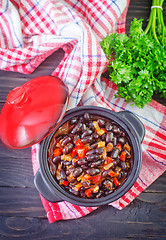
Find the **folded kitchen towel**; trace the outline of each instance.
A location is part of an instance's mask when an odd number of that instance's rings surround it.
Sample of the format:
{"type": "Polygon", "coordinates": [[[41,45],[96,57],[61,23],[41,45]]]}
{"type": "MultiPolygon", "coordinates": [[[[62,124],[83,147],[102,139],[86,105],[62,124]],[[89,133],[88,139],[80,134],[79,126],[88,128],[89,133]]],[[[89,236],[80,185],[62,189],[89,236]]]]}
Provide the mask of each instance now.
{"type": "MultiPolygon", "coordinates": [[[[62,48],[65,52],[65,56],[58,66],[51,75],[60,77],[68,86],[70,95],[69,109],[78,105],[96,105],[105,107],[114,111],[128,110],[136,114],[143,123],[146,129],[146,134],[142,145],[143,155],[143,161],[141,171],[137,181],[131,189],[122,197],[118,200],[110,204],[118,209],[122,209],[126,206],[145,189],[161,175],[166,169],[166,108],[160,104],[154,101],[143,109],[133,107],[120,98],[113,98],[117,90],[115,85],[101,76],[107,65],[108,61],[100,46],[99,41],[112,32],[124,33],[126,15],[129,3],[129,0],[86,0],[82,1],[70,0],[59,1],[53,0],[2,0],[0,4],[0,69],[8,71],[17,71],[22,73],[29,74],[35,70],[40,64],[43,61],[57,49],[62,48]]],[[[91,212],[97,208],[93,207],[83,207],[74,205],[67,202],[51,203],[41,197],[43,205],[46,211],[49,222],[52,222],[63,219],[72,219],[81,217],[91,212]]],[[[38,160],[39,144],[35,144],[32,148],[32,161],[35,174],[39,167],[38,160]]]]}

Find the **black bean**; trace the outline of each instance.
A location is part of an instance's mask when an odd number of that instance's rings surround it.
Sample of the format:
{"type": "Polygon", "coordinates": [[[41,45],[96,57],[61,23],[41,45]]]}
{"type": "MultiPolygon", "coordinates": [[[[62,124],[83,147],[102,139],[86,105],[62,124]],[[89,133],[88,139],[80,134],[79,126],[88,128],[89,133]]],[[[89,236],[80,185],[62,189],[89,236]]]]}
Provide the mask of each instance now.
{"type": "Polygon", "coordinates": [[[108,131],[108,132],[112,130],[112,124],[110,122],[106,122],[105,127],[106,131],[108,131]]]}
{"type": "Polygon", "coordinates": [[[80,140],[80,135],[76,134],[78,135],[74,135],[73,140],[74,144],[79,138],[80,140]]]}
{"type": "Polygon", "coordinates": [[[98,185],[100,189],[103,187],[103,182],[100,182],[98,185]]]}
{"type": "Polygon", "coordinates": [[[84,117],[82,116],[79,117],[79,122],[84,123],[84,117]]]}
{"type": "Polygon", "coordinates": [[[122,144],[123,146],[125,142],[125,138],[123,137],[119,137],[118,139],[118,143],[122,144]]]}
{"type": "Polygon", "coordinates": [[[109,180],[105,180],[104,179],[103,184],[105,187],[106,188],[109,190],[112,190],[113,188],[113,183],[109,180]]]}
{"type": "Polygon", "coordinates": [[[122,173],[122,178],[125,179],[128,175],[128,173],[124,171],[122,173]]]}
{"type": "Polygon", "coordinates": [[[92,134],[92,130],[88,129],[82,133],[81,138],[83,138],[92,134]]]}
{"type": "Polygon", "coordinates": [[[118,180],[120,181],[122,177],[122,173],[120,173],[117,177],[118,180]]]}
{"type": "Polygon", "coordinates": [[[117,144],[117,137],[113,137],[112,141],[114,148],[117,144]]]}
{"type": "Polygon", "coordinates": [[[83,170],[87,170],[89,167],[86,165],[81,165],[81,167],[83,170]]]}
{"type": "Polygon", "coordinates": [[[54,164],[60,163],[58,162],[61,160],[61,156],[55,156],[52,161],[53,161],[54,164]]]}
{"type": "Polygon", "coordinates": [[[107,177],[110,171],[110,169],[106,170],[102,172],[102,176],[103,178],[107,177]]]}
{"type": "Polygon", "coordinates": [[[94,161],[98,159],[100,157],[96,154],[90,154],[92,155],[88,155],[87,158],[88,161],[94,161]]]}
{"type": "Polygon", "coordinates": [[[72,141],[71,137],[68,137],[68,136],[64,138],[61,142],[61,146],[64,147],[65,147],[66,144],[72,141]]]}
{"type": "Polygon", "coordinates": [[[100,159],[100,160],[92,162],[91,167],[97,167],[104,163],[105,160],[104,159],[100,159]]]}
{"type": "Polygon", "coordinates": [[[106,196],[113,192],[113,188],[112,190],[105,191],[105,196],[106,196]]]}
{"type": "Polygon", "coordinates": [[[113,138],[113,133],[112,132],[108,132],[106,135],[106,140],[107,144],[108,142],[112,142],[113,138]]]}
{"type": "Polygon", "coordinates": [[[78,162],[76,161],[77,162],[72,162],[73,167],[76,168],[78,166],[78,162]]]}
{"type": "Polygon", "coordinates": [[[70,168],[66,170],[66,175],[68,175],[76,169],[73,167],[70,168]]]}
{"type": "Polygon", "coordinates": [[[87,130],[86,124],[83,123],[81,131],[82,131],[83,134],[84,132],[85,131],[87,130]]]}
{"type": "Polygon", "coordinates": [[[92,121],[89,121],[88,126],[93,132],[95,129],[92,121]]]}
{"type": "Polygon", "coordinates": [[[60,171],[60,175],[63,180],[67,180],[67,177],[65,172],[62,168],[60,171]]]}
{"type": "Polygon", "coordinates": [[[126,153],[126,157],[129,158],[131,157],[131,155],[126,149],[124,150],[126,153]]]}
{"type": "Polygon", "coordinates": [[[60,162],[61,168],[65,168],[64,161],[62,161],[60,162]]]}
{"type": "Polygon", "coordinates": [[[98,174],[100,171],[99,169],[95,168],[90,168],[86,170],[87,174],[91,176],[98,174]]]}
{"type": "Polygon", "coordinates": [[[71,161],[63,161],[64,166],[69,166],[73,163],[71,161]]]}
{"type": "Polygon", "coordinates": [[[70,121],[70,125],[73,125],[77,123],[78,119],[77,117],[73,117],[70,121]]]}
{"type": "Polygon", "coordinates": [[[83,187],[86,189],[90,187],[90,182],[88,181],[84,181],[86,182],[82,182],[83,187]]]}
{"type": "Polygon", "coordinates": [[[96,149],[90,149],[92,150],[88,150],[86,153],[86,156],[93,154],[96,152],[96,149]]]}
{"type": "Polygon", "coordinates": [[[52,163],[51,162],[49,168],[51,173],[54,178],[55,176],[57,167],[58,166],[52,163]]]}
{"type": "Polygon", "coordinates": [[[127,170],[127,166],[126,162],[121,161],[120,165],[122,166],[120,167],[124,170],[127,170]]]}
{"type": "Polygon", "coordinates": [[[86,158],[82,158],[77,161],[78,165],[83,165],[87,164],[87,159],[86,158]]]}
{"type": "Polygon", "coordinates": [[[100,129],[101,128],[105,127],[105,121],[102,119],[98,119],[97,121],[99,125],[100,129]]]}
{"type": "Polygon", "coordinates": [[[117,160],[113,160],[113,164],[112,169],[114,170],[118,164],[118,160],[116,159],[117,160]]]}
{"type": "Polygon", "coordinates": [[[59,141],[63,138],[65,137],[62,135],[60,135],[56,137],[56,140],[59,141]]]}
{"type": "Polygon", "coordinates": [[[93,139],[92,136],[87,136],[83,138],[82,137],[81,142],[85,144],[88,143],[92,142],[93,139]]]}
{"type": "Polygon", "coordinates": [[[77,167],[73,172],[73,177],[76,178],[81,175],[83,171],[81,167],[77,167]]]}
{"type": "Polygon", "coordinates": [[[112,159],[113,157],[114,159],[118,157],[120,151],[119,148],[114,148],[111,153],[110,155],[112,159]]]}
{"type": "Polygon", "coordinates": [[[70,187],[69,190],[71,193],[77,196],[79,195],[79,192],[74,190],[70,187]]]}
{"type": "Polygon", "coordinates": [[[105,191],[101,190],[96,194],[96,198],[100,198],[104,193],[104,192],[105,191]]]}
{"type": "Polygon", "coordinates": [[[131,169],[131,165],[129,163],[129,161],[127,165],[126,163],[127,167],[125,171],[129,171],[131,169]]]}
{"type": "Polygon", "coordinates": [[[97,132],[94,132],[92,135],[93,139],[97,140],[97,138],[98,140],[100,136],[99,135],[97,132]]]}
{"type": "Polygon", "coordinates": [[[101,148],[96,148],[96,154],[102,155],[101,154],[103,153],[104,149],[104,147],[99,147],[101,148]]]}
{"type": "Polygon", "coordinates": [[[104,141],[105,141],[106,137],[106,133],[104,133],[103,135],[102,133],[101,140],[104,141]]]}
{"type": "Polygon", "coordinates": [[[68,143],[63,149],[63,154],[65,154],[65,155],[70,153],[72,150],[74,146],[72,143],[68,143]]]}
{"type": "Polygon", "coordinates": [[[84,115],[84,119],[87,121],[89,121],[91,117],[89,113],[85,112],[84,115]]]}
{"type": "Polygon", "coordinates": [[[125,135],[125,132],[121,131],[121,136],[124,137],[125,137],[126,133],[125,135]]]}
{"type": "Polygon", "coordinates": [[[112,129],[112,131],[114,134],[119,135],[121,132],[119,127],[115,125],[114,125],[112,129]]]}
{"type": "Polygon", "coordinates": [[[96,143],[92,143],[90,146],[91,149],[95,149],[97,147],[98,143],[99,142],[94,142],[96,143]]]}
{"type": "Polygon", "coordinates": [[[87,166],[90,168],[92,163],[93,162],[88,162],[87,166]]]}
{"type": "Polygon", "coordinates": [[[80,192],[79,192],[81,197],[84,198],[86,197],[85,191],[84,190],[80,190],[80,192]]]}
{"type": "Polygon", "coordinates": [[[80,130],[81,132],[82,124],[81,122],[78,122],[74,127],[71,132],[73,134],[75,134],[79,132],[80,130]]]}

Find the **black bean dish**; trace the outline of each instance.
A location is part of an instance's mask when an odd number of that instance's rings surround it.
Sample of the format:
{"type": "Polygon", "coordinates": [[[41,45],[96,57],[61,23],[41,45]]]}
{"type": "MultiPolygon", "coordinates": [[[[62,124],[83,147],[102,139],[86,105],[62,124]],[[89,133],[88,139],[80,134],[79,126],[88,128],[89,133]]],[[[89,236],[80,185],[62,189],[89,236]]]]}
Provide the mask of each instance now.
{"type": "Polygon", "coordinates": [[[55,180],[66,190],[73,194],[82,198],[98,198],[106,196],[114,191],[121,186],[126,180],[131,171],[133,163],[133,150],[127,133],[116,123],[108,119],[99,116],[91,115],[86,112],[83,116],[75,117],[61,126],[56,132],[51,141],[48,151],[48,162],[50,171],[55,180]]]}

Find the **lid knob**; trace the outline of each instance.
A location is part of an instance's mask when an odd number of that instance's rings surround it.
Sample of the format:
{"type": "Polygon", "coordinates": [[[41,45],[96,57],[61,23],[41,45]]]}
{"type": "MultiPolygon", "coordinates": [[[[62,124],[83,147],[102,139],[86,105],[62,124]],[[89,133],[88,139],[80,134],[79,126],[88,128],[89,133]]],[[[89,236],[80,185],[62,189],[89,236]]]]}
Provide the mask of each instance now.
{"type": "Polygon", "coordinates": [[[15,88],[8,94],[7,99],[7,103],[12,104],[18,105],[19,103],[19,105],[25,102],[27,98],[27,95],[25,91],[24,87],[17,87],[15,88]]]}

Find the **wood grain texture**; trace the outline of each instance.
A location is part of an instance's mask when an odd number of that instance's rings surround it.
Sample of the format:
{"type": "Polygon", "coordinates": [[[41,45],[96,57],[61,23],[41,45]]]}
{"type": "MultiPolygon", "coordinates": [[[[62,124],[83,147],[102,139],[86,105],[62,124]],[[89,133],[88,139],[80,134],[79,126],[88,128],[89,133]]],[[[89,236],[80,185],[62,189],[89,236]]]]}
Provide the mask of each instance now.
{"type": "MultiPolygon", "coordinates": [[[[109,206],[104,206],[84,217],[80,219],[61,221],[49,224],[39,194],[35,188],[33,181],[34,179],[31,156],[31,148],[20,150],[9,149],[3,145],[0,140],[0,240],[47,240],[51,239],[66,240],[108,240],[112,239],[135,240],[141,239],[145,240],[149,239],[158,240],[166,240],[166,173],[159,177],[156,181],[134,200],[131,204],[121,211],[109,206]]],[[[26,75],[18,73],[0,71],[0,111],[6,100],[7,95],[13,88],[21,85],[31,79],[40,75],[44,75],[51,74],[64,56],[64,52],[60,49],[49,57],[30,75],[26,75]]],[[[128,33],[131,21],[135,17],[144,18],[143,27],[145,27],[150,12],[151,0],[139,1],[131,0],[127,16],[126,27],[126,32],[128,33]]],[[[159,98],[158,95],[153,97],[166,106],[165,100],[159,98]]],[[[165,0],[164,9],[166,4],[165,0]]]]}
{"type": "MultiPolygon", "coordinates": [[[[18,213],[11,214],[11,209],[9,209],[9,213],[1,213],[0,222],[1,222],[0,235],[1,239],[6,239],[5,236],[10,236],[10,239],[48,239],[79,239],[77,240],[86,239],[139,239],[164,239],[166,234],[166,216],[164,211],[161,213],[166,200],[166,197],[163,203],[155,205],[151,203],[146,203],[136,199],[126,208],[122,212],[110,206],[104,206],[89,215],[77,220],[60,221],[53,224],[49,224],[46,218],[42,214],[39,209],[41,216],[35,217],[36,207],[34,207],[34,203],[30,204],[29,208],[25,208],[21,211],[20,208],[18,213]]],[[[160,194],[157,195],[160,199],[160,194]]],[[[28,200],[26,204],[28,205],[28,200]]]]}

